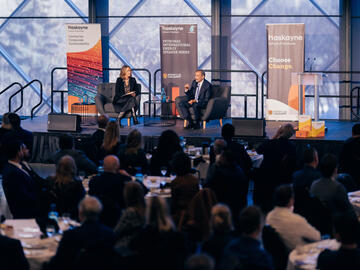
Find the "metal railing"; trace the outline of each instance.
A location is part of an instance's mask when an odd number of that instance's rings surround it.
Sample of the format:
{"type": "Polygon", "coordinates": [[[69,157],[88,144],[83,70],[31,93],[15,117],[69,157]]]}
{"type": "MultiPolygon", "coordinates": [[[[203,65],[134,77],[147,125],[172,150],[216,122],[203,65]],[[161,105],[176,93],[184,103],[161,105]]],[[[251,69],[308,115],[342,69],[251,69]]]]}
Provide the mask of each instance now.
{"type": "MultiPolygon", "coordinates": [[[[9,90],[12,86],[16,85],[20,86],[19,92],[20,90],[21,92],[21,102],[20,107],[15,110],[14,112],[16,112],[22,108],[23,104],[23,90],[22,92],[23,86],[18,82],[14,82],[8,86],[0,92],[0,95],[4,93],[9,90]]],[[[9,108],[8,106],[8,111],[11,112],[11,105],[10,98],[8,104],[9,108]]]]}
{"type": "Polygon", "coordinates": [[[352,89],[350,93],[350,104],[351,112],[352,116],[357,117],[355,118],[360,119],[360,87],[358,86],[352,89]],[[354,94],[355,91],[357,91],[356,101],[356,105],[354,106],[353,102],[354,94]],[[354,112],[354,108],[356,108],[356,112],[354,112]]]}

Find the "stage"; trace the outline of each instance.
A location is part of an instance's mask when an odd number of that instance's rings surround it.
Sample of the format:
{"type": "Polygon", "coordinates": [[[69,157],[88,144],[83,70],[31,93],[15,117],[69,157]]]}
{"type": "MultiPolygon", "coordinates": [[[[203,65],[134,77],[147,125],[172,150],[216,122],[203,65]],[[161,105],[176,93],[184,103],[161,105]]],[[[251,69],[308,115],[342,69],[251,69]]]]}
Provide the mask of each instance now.
{"type": "MultiPolygon", "coordinates": [[[[164,130],[170,129],[186,139],[186,143],[198,146],[205,144],[209,144],[215,139],[221,137],[221,128],[218,120],[211,121],[206,125],[206,129],[191,130],[183,129],[183,119],[177,119],[175,125],[170,127],[144,126],[142,117],[139,116],[140,124],[135,126],[133,125],[129,127],[125,126],[120,129],[121,141],[125,141],[126,137],[133,128],[139,129],[143,136],[145,150],[150,152],[157,143],[158,138],[164,130]]],[[[318,150],[320,156],[325,153],[329,152],[339,155],[343,141],[350,137],[353,124],[357,122],[328,120],[326,123],[327,131],[324,138],[291,138],[296,145],[298,153],[301,154],[305,145],[310,144],[315,146],[318,150]]],[[[22,120],[22,127],[34,133],[34,144],[35,154],[32,159],[33,162],[47,162],[49,157],[58,149],[58,137],[65,132],[51,132],[47,131],[47,115],[30,119],[22,120]]],[[[75,137],[76,147],[86,151],[91,134],[97,129],[97,127],[94,119],[87,119],[89,123],[83,124],[80,132],[69,133],[75,137]]],[[[265,129],[267,138],[271,138],[276,132],[280,125],[282,125],[286,122],[270,121],[266,121],[266,125],[265,129]]],[[[249,137],[237,137],[238,140],[243,140],[255,145],[259,144],[266,139],[266,137],[249,137]]],[[[224,119],[223,124],[232,122],[232,119],[224,119]]],[[[126,125],[126,119],[122,119],[122,125],[126,125]]],[[[296,122],[292,122],[294,126],[298,126],[296,122]]]]}

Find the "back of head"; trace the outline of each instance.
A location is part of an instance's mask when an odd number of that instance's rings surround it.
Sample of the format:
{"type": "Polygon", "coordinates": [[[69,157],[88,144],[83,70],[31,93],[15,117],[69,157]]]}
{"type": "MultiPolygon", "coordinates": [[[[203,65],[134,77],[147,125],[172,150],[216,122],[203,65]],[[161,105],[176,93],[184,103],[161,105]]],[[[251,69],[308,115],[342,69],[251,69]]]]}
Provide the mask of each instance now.
{"type": "Polygon", "coordinates": [[[213,230],[213,231],[222,232],[228,232],[232,230],[233,230],[232,216],[230,208],[227,205],[219,203],[212,207],[211,214],[211,226],[213,230]]]}
{"type": "Polygon", "coordinates": [[[124,191],[124,201],[126,206],[129,207],[134,207],[143,212],[145,208],[144,190],[138,182],[128,182],[125,184],[124,191]]]}
{"type": "Polygon", "coordinates": [[[157,148],[160,153],[170,153],[171,155],[175,153],[176,152],[181,151],[180,140],[178,136],[174,131],[170,130],[163,131],[159,139],[158,146],[157,148]]]}
{"type": "Polygon", "coordinates": [[[278,139],[282,138],[284,139],[288,139],[294,135],[295,133],[293,126],[289,123],[282,126],[278,129],[278,130],[276,134],[273,138],[274,139],[278,139]]]}
{"type": "Polygon", "coordinates": [[[72,136],[68,134],[63,134],[65,135],[60,136],[59,141],[59,146],[61,150],[64,150],[73,149],[74,143],[73,137],[72,136]]]}
{"type": "Polygon", "coordinates": [[[292,185],[282,185],[278,187],[277,187],[274,194],[274,205],[280,207],[287,207],[294,196],[292,185]]]}
{"type": "Polygon", "coordinates": [[[116,122],[118,121],[111,121],[107,124],[104,136],[103,147],[106,151],[109,151],[115,146],[119,143],[120,139],[120,128],[118,123],[116,122]]]}
{"type": "Polygon", "coordinates": [[[359,136],[360,134],[360,124],[358,123],[354,125],[353,124],[352,131],[352,135],[355,136],[359,136]]]}
{"type": "Polygon", "coordinates": [[[322,159],[320,163],[320,170],[323,176],[324,177],[328,178],[332,177],[334,173],[337,168],[337,159],[335,155],[331,154],[326,154],[322,159]]]}
{"type": "Polygon", "coordinates": [[[250,235],[258,231],[259,231],[260,233],[263,222],[263,216],[261,211],[258,207],[254,206],[250,206],[241,211],[239,218],[239,228],[240,232],[246,235],[250,235]]]}
{"type": "Polygon", "coordinates": [[[310,147],[306,147],[306,149],[304,151],[303,157],[303,161],[305,164],[309,164],[315,161],[316,157],[317,151],[314,147],[308,146],[310,147]]]}
{"type": "Polygon", "coordinates": [[[235,166],[236,162],[234,152],[233,153],[232,149],[226,148],[221,154],[219,158],[217,163],[221,166],[226,167],[231,167],[235,166]]]}
{"type": "Polygon", "coordinates": [[[156,196],[152,197],[151,197],[149,202],[147,206],[146,223],[157,229],[159,232],[172,230],[175,228],[172,220],[170,216],[166,202],[163,198],[156,196]]]}
{"type": "Polygon", "coordinates": [[[23,144],[21,141],[16,140],[12,141],[12,140],[4,144],[4,151],[6,155],[6,157],[10,160],[12,160],[16,158],[20,150],[21,152],[23,144]]]}
{"type": "Polygon", "coordinates": [[[20,119],[19,115],[18,115],[15,113],[9,113],[8,117],[9,119],[9,121],[13,129],[15,129],[15,130],[20,128],[21,123],[21,119],[20,119]]]}
{"type": "Polygon", "coordinates": [[[215,262],[213,258],[208,255],[204,253],[199,253],[201,254],[195,254],[189,257],[185,263],[185,270],[211,270],[215,269],[215,262]]]}
{"type": "Polygon", "coordinates": [[[101,213],[102,209],[102,205],[100,201],[95,197],[91,196],[86,196],[79,204],[79,218],[81,222],[88,221],[94,221],[98,220],[99,216],[101,213]]]}
{"type": "Polygon", "coordinates": [[[214,150],[214,154],[217,155],[221,154],[224,151],[227,146],[227,144],[225,140],[221,139],[216,139],[214,143],[213,150],[214,150]]]}
{"type": "Polygon", "coordinates": [[[178,176],[183,176],[191,172],[191,161],[188,155],[185,153],[181,151],[175,153],[171,161],[171,167],[173,172],[178,176]]]}
{"type": "Polygon", "coordinates": [[[136,151],[141,147],[142,139],[142,134],[136,129],[134,129],[128,134],[126,143],[126,147],[129,151],[131,149],[136,151]]]}
{"type": "Polygon", "coordinates": [[[77,174],[77,168],[74,160],[71,156],[67,155],[64,155],[59,161],[56,166],[56,174],[55,178],[57,183],[61,185],[66,184],[73,181],[77,174]]]}
{"type": "Polygon", "coordinates": [[[10,124],[9,115],[12,113],[5,113],[4,115],[3,113],[2,122],[2,127],[6,127],[6,128],[10,126],[11,128],[11,122],[10,124]]]}
{"type": "Polygon", "coordinates": [[[338,240],[343,244],[353,244],[358,243],[360,234],[360,226],[359,222],[354,214],[347,212],[343,213],[340,213],[334,216],[333,223],[335,235],[338,240]]]}
{"type": "Polygon", "coordinates": [[[223,125],[221,133],[222,137],[227,141],[231,141],[235,134],[235,128],[232,124],[226,123],[228,124],[223,125]]]}
{"type": "Polygon", "coordinates": [[[97,123],[99,128],[105,129],[109,121],[109,117],[106,115],[100,115],[97,119],[97,123]]]}
{"type": "Polygon", "coordinates": [[[114,155],[109,155],[104,158],[103,166],[104,172],[115,173],[117,173],[120,166],[120,163],[118,157],[114,155]]]}

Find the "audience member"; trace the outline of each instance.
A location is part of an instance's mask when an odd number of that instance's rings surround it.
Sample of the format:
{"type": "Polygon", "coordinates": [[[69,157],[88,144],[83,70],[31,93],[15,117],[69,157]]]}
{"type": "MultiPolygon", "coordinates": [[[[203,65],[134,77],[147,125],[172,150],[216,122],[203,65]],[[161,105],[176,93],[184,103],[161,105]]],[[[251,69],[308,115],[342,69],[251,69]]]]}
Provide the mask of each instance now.
{"type": "Polygon", "coordinates": [[[221,134],[225,141],[226,141],[228,149],[232,149],[230,150],[233,151],[235,160],[242,169],[247,177],[250,177],[252,165],[252,162],[243,145],[240,144],[233,140],[233,138],[235,135],[235,128],[232,124],[226,123],[222,128],[221,134]]]}
{"type": "Polygon", "coordinates": [[[215,264],[214,259],[205,253],[201,253],[199,254],[195,254],[191,256],[186,260],[185,265],[185,270],[214,270],[215,268],[215,264]]]}
{"type": "Polygon", "coordinates": [[[120,129],[119,125],[117,121],[110,121],[107,125],[105,130],[104,139],[99,151],[98,160],[102,160],[108,155],[114,155],[118,156],[120,148],[120,129]]]}
{"type": "Polygon", "coordinates": [[[254,203],[260,206],[265,213],[272,209],[272,201],[273,193],[276,187],[282,184],[290,183],[292,174],[295,170],[296,164],[296,149],[294,144],[289,139],[294,134],[294,130],[292,124],[287,124],[281,127],[280,127],[273,139],[266,141],[257,149],[257,152],[264,155],[264,158],[259,169],[259,172],[255,179],[254,196],[254,203]]]}
{"type": "Polygon", "coordinates": [[[51,199],[50,203],[55,203],[57,212],[61,215],[65,214],[65,213],[69,214],[72,219],[78,219],[78,205],[80,201],[84,198],[85,194],[85,190],[80,179],[77,176],[77,170],[76,165],[74,159],[70,156],[67,155],[62,157],[56,166],[56,175],[48,177],[51,199]]]}
{"type": "Polygon", "coordinates": [[[29,269],[29,265],[23,251],[23,248],[20,241],[18,240],[7,237],[0,234],[0,255],[1,269],[27,270],[29,269]]]}
{"type": "Polygon", "coordinates": [[[210,231],[211,210],[214,205],[217,204],[217,199],[215,193],[211,189],[207,188],[202,188],[193,198],[189,205],[188,216],[187,220],[183,229],[188,235],[189,240],[195,245],[191,248],[196,248],[196,244],[200,243],[209,238],[211,230],[210,231]]]}
{"type": "Polygon", "coordinates": [[[11,126],[9,119],[9,114],[11,113],[5,113],[2,118],[2,122],[0,130],[0,174],[3,167],[6,163],[7,162],[7,158],[5,153],[4,146],[2,141],[3,137],[6,133],[10,132],[12,127],[11,126]]]}
{"type": "Polygon", "coordinates": [[[349,211],[354,211],[348,199],[344,186],[335,180],[337,173],[337,160],[335,156],[331,154],[327,154],[322,158],[320,165],[320,170],[322,174],[322,178],[319,179],[314,182],[313,183],[310,190],[311,194],[320,200],[320,201],[332,214],[349,211]]]}
{"type": "MultiPolygon", "coordinates": [[[[234,153],[231,149],[225,149],[219,157],[216,163],[212,165],[212,168],[210,168],[205,182],[205,186],[210,188],[214,191],[219,202],[227,204],[230,208],[234,216],[238,216],[242,208],[246,207],[247,203],[248,184],[248,180],[243,171],[238,165],[235,160],[234,153]]],[[[238,224],[235,222],[236,226],[238,224]]]]}
{"type": "Polygon", "coordinates": [[[79,219],[82,225],[79,227],[65,231],[58,247],[56,254],[50,261],[45,269],[49,269],[53,270],[60,269],[110,269],[115,269],[114,257],[113,246],[115,242],[115,236],[112,230],[99,222],[99,217],[102,210],[102,205],[95,197],[87,196],[79,203],[79,219]]]}
{"type": "Polygon", "coordinates": [[[339,163],[339,172],[346,173],[350,174],[357,184],[358,188],[360,187],[360,172],[359,168],[360,160],[360,123],[356,123],[352,128],[352,137],[345,141],[342,150],[340,154],[339,163]]]}
{"type": "Polygon", "coordinates": [[[60,151],[56,152],[52,159],[55,164],[58,164],[59,160],[64,156],[67,155],[71,156],[74,160],[76,164],[77,169],[84,172],[88,175],[94,174],[97,173],[97,168],[96,164],[87,157],[84,152],[80,150],[74,149],[74,141],[72,136],[67,134],[63,135],[59,138],[59,143],[60,151]]]}
{"type": "Polygon", "coordinates": [[[308,208],[312,206],[309,203],[310,193],[309,195],[310,188],[313,182],[321,177],[321,173],[317,170],[318,162],[319,164],[318,154],[316,149],[312,147],[307,147],[304,152],[303,159],[304,165],[303,169],[297,171],[293,174],[292,178],[293,182],[294,194],[295,198],[294,211],[299,214],[306,217],[307,216],[308,208]]]}
{"type": "Polygon", "coordinates": [[[209,167],[211,167],[211,165],[215,163],[217,157],[219,157],[222,152],[226,149],[227,145],[226,141],[222,139],[216,139],[214,142],[213,146],[210,147],[210,165],[209,167]]]}
{"type": "Polygon", "coordinates": [[[134,267],[137,269],[146,269],[146,268],[162,270],[169,269],[183,269],[186,250],[185,249],[185,241],[183,235],[175,230],[175,227],[171,218],[165,201],[159,197],[155,196],[150,198],[147,206],[146,223],[145,227],[130,244],[131,248],[138,253],[138,267],[134,267]]]}
{"type": "Polygon", "coordinates": [[[142,135],[138,130],[134,129],[128,134],[126,144],[120,146],[119,155],[120,163],[122,168],[130,174],[135,176],[139,169],[143,174],[147,174],[148,170],[148,162],[146,157],[145,152],[141,147],[142,143],[142,135]]]}
{"type": "Polygon", "coordinates": [[[180,144],[180,140],[178,136],[173,130],[167,130],[161,133],[157,147],[154,152],[152,156],[150,166],[150,170],[152,175],[161,175],[161,168],[164,167],[168,168],[167,173],[169,176],[170,162],[174,154],[177,152],[182,151],[180,144]]]}
{"type": "Polygon", "coordinates": [[[221,258],[223,254],[224,249],[226,246],[234,236],[234,230],[231,211],[227,205],[223,204],[216,204],[211,211],[211,215],[210,226],[212,232],[208,240],[205,241],[202,247],[202,251],[211,255],[215,260],[218,269],[219,267],[221,258]]]}
{"type": "Polygon", "coordinates": [[[104,172],[92,178],[89,183],[89,195],[96,196],[102,203],[104,207],[103,211],[101,215],[101,221],[106,225],[112,228],[115,226],[120,216],[121,210],[125,207],[123,196],[124,188],[124,184],[132,179],[119,173],[120,164],[118,158],[113,155],[109,155],[105,157],[103,166],[104,168],[104,172]]]}
{"type": "Polygon", "coordinates": [[[283,185],[278,187],[275,191],[274,196],[274,200],[275,208],[270,212],[268,214],[266,218],[266,224],[270,225],[280,236],[284,242],[288,249],[290,251],[294,249],[299,245],[303,245],[309,242],[319,241],[321,238],[320,232],[313,228],[302,216],[293,213],[294,199],[293,189],[291,185],[283,185]]]}
{"type": "Polygon", "coordinates": [[[273,265],[271,257],[262,247],[260,240],[263,226],[263,217],[260,209],[254,206],[249,206],[240,213],[239,221],[241,236],[231,241],[224,250],[224,256],[222,262],[222,269],[243,269],[247,270],[254,269],[273,269],[273,265]]]}
{"type": "Polygon", "coordinates": [[[8,117],[10,125],[11,125],[11,131],[4,134],[3,138],[3,142],[16,141],[20,141],[24,143],[30,151],[31,152],[32,152],[33,146],[33,135],[31,131],[26,130],[21,127],[21,120],[20,116],[15,113],[9,113],[8,117]]]}
{"type": "Polygon", "coordinates": [[[109,117],[106,115],[100,115],[97,119],[98,128],[97,129],[92,135],[92,140],[97,149],[100,149],[101,145],[103,144],[105,131],[107,125],[109,121],[109,117]]]}
{"type": "Polygon", "coordinates": [[[327,249],[321,252],[318,258],[317,263],[317,269],[324,270],[351,269],[360,269],[360,249],[358,248],[359,234],[359,222],[353,215],[343,214],[339,214],[335,216],[333,224],[334,224],[334,232],[336,240],[341,243],[340,249],[333,251],[327,249]]]}
{"type": "Polygon", "coordinates": [[[4,166],[2,174],[3,174],[3,187],[10,210],[15,219],[19,219],[34,218],[39,214],[38,209],[38,197],[35,180],[22,168],[21,163],[24,153],[23,149],[25,146],[21,141],[10,141],[5,145],[5,149],[8,159],[8,163],[4,166]]]}
{"type": "Polygon", "coordinates": [[[199,179],[192,174],[191,173],[191,163],[190,159],[186,153],[182,152],[175,153],[171,162],[172,172],[176,174],[176,178],[171,182],[171,194],[172,202],[171,200],[172,211],[173,217],[176,225],[181,228],[185,218],[190,203],[192,199],[199,190],[199,179]]]}
{"type": "Polygon", "coordinates": [[[124,200],[126,207],[122,212],[121,216],[115,228],[115,233],[117,241],[116,243],[116,247],[120,253],[125,251],[123,250],[129,247],[127,246],[141,230],[145,223],[145,213],[146,205],[144,197],[144,192],[142,187],[139,183],[135,182],[126,182],[124,190],[124,200]]]}

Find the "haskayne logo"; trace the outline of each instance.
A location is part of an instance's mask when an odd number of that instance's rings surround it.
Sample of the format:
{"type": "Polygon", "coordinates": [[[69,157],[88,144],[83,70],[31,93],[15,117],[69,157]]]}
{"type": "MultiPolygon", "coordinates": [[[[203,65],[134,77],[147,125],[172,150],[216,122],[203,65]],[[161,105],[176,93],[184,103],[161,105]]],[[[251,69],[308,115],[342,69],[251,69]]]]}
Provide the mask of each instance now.
{"type": "Polygon", "coordinates": [[[301,41],[303,40],[303,36],[299,35],[289,36],[291,35],[269,35],[268,38],[269,41],[301,41]]]}

